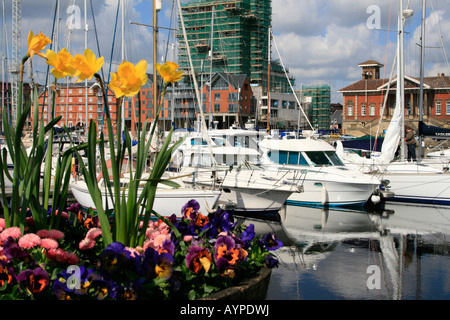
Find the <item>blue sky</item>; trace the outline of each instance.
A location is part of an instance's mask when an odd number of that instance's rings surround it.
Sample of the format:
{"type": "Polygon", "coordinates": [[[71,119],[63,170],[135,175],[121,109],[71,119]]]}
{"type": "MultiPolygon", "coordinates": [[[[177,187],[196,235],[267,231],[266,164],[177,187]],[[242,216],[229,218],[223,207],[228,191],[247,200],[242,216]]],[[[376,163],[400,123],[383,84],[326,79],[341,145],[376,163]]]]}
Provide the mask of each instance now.
{"type": "MultiPolygon", "coordinates": [[[[272,54],[276,58],[275,43],[278,48],[283,62],[296,79],[297,88],[302,84],[329,84],[332,89],[332,102],[342,102],[337,90],[360,79],[361,73],[357,64],[370,59],[374,59],[385,65],[381,76],[389,77],[396,48],[396,39],[398,0],[272,0],[272,25],[275,37],[272,54]],[[373,12],[367,9],[372,6],[379,8],[379,25],[382,30],[374,30],[368,27],[367,21],[372,18],[373,12]]],[[[446,51],[436,48],[429,48],[426,52],[426,74],[450,73],[444,54],[449,52],[450,20],[450,0],[428,0],[426,46],[433,47],[444,45],[446,51]]],[[[152,62],[152,28],[134,25],[129,21],[152,25],[152,0],[126,0],[127,6],[125,17],[126,59],[135,63],[142,59],[152,62]]],[[[88,46],[97,53],[97,39],[101,53],[107,62],[103,71],[108,71],[112,45],[118,0],[92,0],[97,29],[97,38],[95,36],[91,10],[91,0],[87,0],[88,10],[88,46]]],[[[22,0],[23,48],[29,29],[50,35],[56,0],[22,0]]],[[[406,75],[419,76],[419,48],[416,43],[420,40],[420,28],[422,0],[403,0],[405,8],[408,3],[414,11],[414,15],[406,21],[405,32],[406,75]]],[[[84,25],[84,0],[60,0],[60,48],[70,46],[70,52],[77,53],[83,51],[85,32],[81,29],[75,29],[69,34],[65,28],[68,16],[66,12],[68,6],[74,4],[80,8],[81,21],[84,25]]],[[[158,62],[164,57],[167,50],[169,60],[175,60],[173,46],[167,46],[167,31],[160,29],[158,62]]],[[[163,9],[158,15],[159,25],[165,27],[175,27],[169,24],[174,0],[163,0],[163,9]]],[[[121,62],[120,17],[115,45],[112,70],[121,62]]],[[[46,64],[42,61],[36,61],[33,66],[35,77],[38,81],[42,80],[46,64]]],[[[11,0],[4,0],[6,23],[10,34],[11,0]]],[[[1,46],[2,52],[6,52],[3,40],[1,46]]],[[[169,44],[174,43],[174,38],[170,37],[169,44]]],[[[148,72],[152,72],[152,67],[150,62],[148,72]]]]}

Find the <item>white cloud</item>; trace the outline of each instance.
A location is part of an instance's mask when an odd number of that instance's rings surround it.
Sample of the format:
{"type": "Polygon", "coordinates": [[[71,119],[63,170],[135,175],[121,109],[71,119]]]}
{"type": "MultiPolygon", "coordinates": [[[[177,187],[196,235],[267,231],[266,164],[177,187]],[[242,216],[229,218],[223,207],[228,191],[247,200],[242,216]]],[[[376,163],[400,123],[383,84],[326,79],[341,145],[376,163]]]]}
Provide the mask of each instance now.
{"type": "MultiPolygon", "coordinates": [[[[277,45],[284,63],[296,79],[297,87],[300,83],[307,84],[329,83],[332,88],[333,102],[342,102],[336,91],[360,79],[361,73],[357,64],[372,58],[385,65],[381,76],[389,77],[396,51],[398,2],[387,0],[372,1],[334,0],[272,0],[273,12],[272,25],[277,45]],[[380,9],[380,30],[368,29],[367,22],[372,13],[366,9],[375,3],[380,9]]],[[[449,8],[450,0],[426,1],[434,5],[427,10],[427,27],[426,46],[440,46],[443,35],[447,53],[450,49],[448,41],[445,37],[450,33],[449,8]],[[433,11],[433,16],[429,15],[433,11]]],[[[410,8],[414,10],[414,16],[408,19],[405,28],[405,48],[406,74],[418,77],[419,67],[419,48],[416,43],[420,41],[420,31],[422,0],[410,0],[410,8]]],[[[426,49],[427,74],[450,73],[442,69],[445,65],[441,49],[426,49]]],[[[404,0],[405,8],[408,1],[404,0]]]]}
{"type": "MultiPolygon", "coordinates": [[[[362,76],[357,64],[369,59],[374,59],[386,65],[384,71],[385,77],[389,76],[396,47],[396,37],[398,2],[389,0],[272,0],[272,27],[281,56],[285,65],[296,78],[297,88],[300,83],[307,84],[329,83],[333,92],[333,102],[340,102],[337,90],[358,80],[362,76]],[[382,31],[369,29],[366,23],[371,14],[367,12],[367,8],[375,3],[380,9],[380,26],[382,31]],[[387,32],[388,27],[392,32],[387,32]]],[[[129,25],[130,21],[152,25],[152,0],[127,0],[132,6],[127,10],[126,31],[127,59],[135,63],[142,59],[152,62],[152,29],[148,27],[129,25]]],[[[94,36],[90,5],[92,1],[97,27],[97,33],[102,56],[109,62],[118,0],[88,0],[89,38],[88,46],[97,54],[97,44],[94,36]]],[[[50,36],[55,5],[55,0],[22,0],[23,45],[25,49],[27,30],[41,31],[50,36]]],[[[441,45],[442,36],[446,51],[450,53],[449,40],[445,38],[450,34],[449,0],[428,1],[426,45],[431,46],[441,45]],[[432,10],[434,15],[430,16],[432,10]]],[[[406,43],[405,43],[407,74],[418,76],[419,47],[415,44],[420,40],[420,25],[422,0],[411,0],[410,4],[415,13],[406,23],[406,43]]],[[[442,73],[450,74],[440,49],[426,49],[427,75],[442,73]]],[[[66,6],[74,2],[84,11],[84,2],[80,0],[59,1],[63,7],[61,11],[61,28],[60,41],[66,46],[68,33],[64,31],[66,16],[66,6]]],[[[71,48],[78,53],[84,49],[84,30],[77,30],[71,33],[71,48]]],[[[163,0],[163,11],[159,14],[160,24],[168,28],[172,7],[172,0],[163,0]]],[[[117,29],[114,63],[120,62],[120,18],[117,29]]],[[[165,52],[167,32],[161,29],[159,35],[161,52],[165,52]]],[[[5,1],[8,29],[10,33],[11,1],[5,1]]],[[[35,69],[45,70],[46,65],[36,59],[35,69]]],[[[152,72],[151,63],[148,72],[152,72]]],[[[275,48],[271,52],[276,55],[275,48]]]]}

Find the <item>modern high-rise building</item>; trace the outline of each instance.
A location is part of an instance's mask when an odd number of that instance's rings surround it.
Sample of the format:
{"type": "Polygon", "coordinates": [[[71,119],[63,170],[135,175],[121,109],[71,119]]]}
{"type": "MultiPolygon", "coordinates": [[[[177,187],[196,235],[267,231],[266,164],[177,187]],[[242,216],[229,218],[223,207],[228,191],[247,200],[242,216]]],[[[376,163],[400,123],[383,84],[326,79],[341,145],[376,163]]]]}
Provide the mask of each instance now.
{"type": "MultiPolygon", "coordinates": [[[[220,72],[232,74],[246,74],[252,85],[259,85],[267,89],[268,78],[270,80],[272,89],[280,92],[287,91],[289,87],[287,79],[284,74],[280,72],[279,64],[272,62],[271,77],[268,77],[269,41],[269,32],[271,25],[271,0],[191,0],[182,4],[183,17],[192,60],[196,75],[220,72]]],[[[179,50],[178,61],[180,66],[187,74],[191,73],[186,44],[184,39],[180,20],[179,44],[179,50]]]]}

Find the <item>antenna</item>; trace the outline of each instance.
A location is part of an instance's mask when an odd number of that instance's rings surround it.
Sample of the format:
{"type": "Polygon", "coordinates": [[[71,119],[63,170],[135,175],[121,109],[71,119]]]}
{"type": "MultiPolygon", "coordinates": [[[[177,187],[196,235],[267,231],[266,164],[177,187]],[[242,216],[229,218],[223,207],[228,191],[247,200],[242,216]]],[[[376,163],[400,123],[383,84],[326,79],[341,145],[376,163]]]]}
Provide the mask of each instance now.
{"type": "Polygon", "coordinates": [[[21,31],[22,27],[21,18],[21,0],[12,0],[12,53],[10,65],[10,72],[12,76],[12,80],[11,89],[12,93],[11,110],[11,124],[15,127],[17,120],[17,108],[21,108],[21,106],[18,106],[19,84],[19,70],[20,66],[21,44],[21,31]]]}

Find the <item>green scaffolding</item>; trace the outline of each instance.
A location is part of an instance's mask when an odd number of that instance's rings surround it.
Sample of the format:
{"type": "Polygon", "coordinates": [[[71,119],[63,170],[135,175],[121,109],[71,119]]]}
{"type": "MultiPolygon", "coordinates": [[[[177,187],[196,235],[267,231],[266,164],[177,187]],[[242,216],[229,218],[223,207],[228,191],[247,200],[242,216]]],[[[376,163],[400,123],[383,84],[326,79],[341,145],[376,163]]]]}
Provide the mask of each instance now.
{"type": "MultiPolygon", "coordinates": [[[[268,61],[268,48],[269,44],[268,33],[271,22],[271,0],[192,0],[182,4],[183,19],[185,23],[186,31],[194,68],[197,75],[201,74],[202,61],[205,67],[204,72],[209,72],[211,44],[211,21],[214,5],[214,17],[212,55],[212,72],[224,72],[232,74],[247,74],[251,83],[267,87],[268,61]]],[[[186,44],[181,30],[177,36],[180,39],[178,61],[180,68],[190,73],[186,44]]],[[[285,77],[283,88],[288,88],[288,83],[285,77]]],[[[276,79],[275,83],[279,83],[283,79],[276,79]]]]}
{"type": "Polygon", "coordinates": [[[311,97],[311,104],[308,110],[307,114],[309,119],[313,126],[317,129],[330,129],[330,114],[331,94],[331,90],[329,85],[312,85],[310,86],[302,86],[302,95],[306,97],[311,97]]]}

